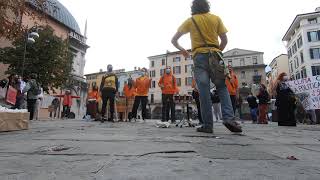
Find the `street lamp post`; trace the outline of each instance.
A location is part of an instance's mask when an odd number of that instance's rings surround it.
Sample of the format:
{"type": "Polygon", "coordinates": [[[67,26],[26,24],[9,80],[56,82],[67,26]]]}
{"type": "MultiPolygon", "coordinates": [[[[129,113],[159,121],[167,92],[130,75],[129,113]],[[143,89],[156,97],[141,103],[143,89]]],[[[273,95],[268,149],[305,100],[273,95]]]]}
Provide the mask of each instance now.
{"type": "Polygon", "coordinates": [[[166,64],[166,68],[167,66],[167,62],[168,54],[170,53],[167,49],[165,62],[166,64]]]}
{"type": "Polygon", "coordinates": [[[26,56],[27,46],[28,43],[32,44],[35,43],[35,39],[39,38],[39,35],[37,31],[38,31],[37,26],[33,26],[31,29],[25,31],[25,35],[24,48],[23,57],[21,73],[21,75],[22,79],[24,75],[25,63],[26,56]]]}

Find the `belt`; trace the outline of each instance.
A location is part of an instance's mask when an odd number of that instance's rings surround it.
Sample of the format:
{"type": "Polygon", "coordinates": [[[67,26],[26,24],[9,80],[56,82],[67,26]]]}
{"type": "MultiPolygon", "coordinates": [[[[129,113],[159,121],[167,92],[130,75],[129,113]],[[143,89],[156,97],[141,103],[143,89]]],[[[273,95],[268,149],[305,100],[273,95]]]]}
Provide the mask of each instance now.
{"type": "Polygon", "coordinates": [[[219,49],[221,48],[217,45],[213,44],[208,44],[208,46],[203,46],[197,47],[192,49],[192,51],[194,51],[199,48],[204,48],[211,47],[219,49]]]}

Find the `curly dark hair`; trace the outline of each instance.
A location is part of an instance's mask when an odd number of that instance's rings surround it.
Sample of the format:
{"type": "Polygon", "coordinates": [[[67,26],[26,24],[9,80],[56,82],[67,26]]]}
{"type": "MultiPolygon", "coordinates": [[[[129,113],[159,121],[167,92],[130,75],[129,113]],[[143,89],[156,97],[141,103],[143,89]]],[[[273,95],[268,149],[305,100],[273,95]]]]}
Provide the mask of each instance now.
{"type": "Polygon", "coordinates": [[[208,1],[206,0],[193,0],[191,8],[191,13],[192,15],[201,14],[208,13],[210,10],[210,5],[208,1]]]}

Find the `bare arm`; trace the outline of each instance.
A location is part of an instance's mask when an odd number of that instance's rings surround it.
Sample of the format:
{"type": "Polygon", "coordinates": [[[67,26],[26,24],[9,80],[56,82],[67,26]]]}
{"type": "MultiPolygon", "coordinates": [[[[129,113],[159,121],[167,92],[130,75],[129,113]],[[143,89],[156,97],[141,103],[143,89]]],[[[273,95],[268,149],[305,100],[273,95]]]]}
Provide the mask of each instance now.
{"type": "Polygon", "coordinates": [[[173,37],[171,41],[171,42],[176,48],[180,50],[185,58],[191,57],[190,56],[189,52],[182,47],[178,42],[178,41],[184,33],[178,32],[176,32],[176,33],[173,37]]]}
{"type": "Polygon", "coordinates": [[[225,48],[228,42],[228,39],[226,33],[222,33],[224,34],[220,34],[219,36],[221,40],[221,42],[219,46],[221,51],[223,51],[225,48]]]}

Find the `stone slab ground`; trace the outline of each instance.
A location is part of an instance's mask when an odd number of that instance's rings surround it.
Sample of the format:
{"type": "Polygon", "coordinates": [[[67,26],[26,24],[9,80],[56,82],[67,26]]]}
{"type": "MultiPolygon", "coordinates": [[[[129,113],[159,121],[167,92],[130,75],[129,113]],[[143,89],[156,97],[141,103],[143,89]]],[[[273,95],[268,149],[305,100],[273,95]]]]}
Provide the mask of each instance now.
{"type": "Polygon", "coordinates": [[[79,120],[55,121],[43,121],[31,122],[31,130],[5,133],[0,133],[0,180],[18,179],[25,180],[111,180],[153,180],[160,179],[169,180],[173,179],[194,180],[210,179],[227,180],[320,180],[320,126],[310,126],[300,125],[296,127],[279,127],[274,123],[270,125],[262,125],[244,124],[244,133],[240,135],[229,133],[221,123],[216,123],[214,129],[215,133],[211,135],[194,132],[195,128],[176,128],[160,129],[155,127],[155,121],[128,123],[112,123],[86,122],[79,120]],[[288,160],[287,156],[294,156],[299,160],[288,160]]]}

